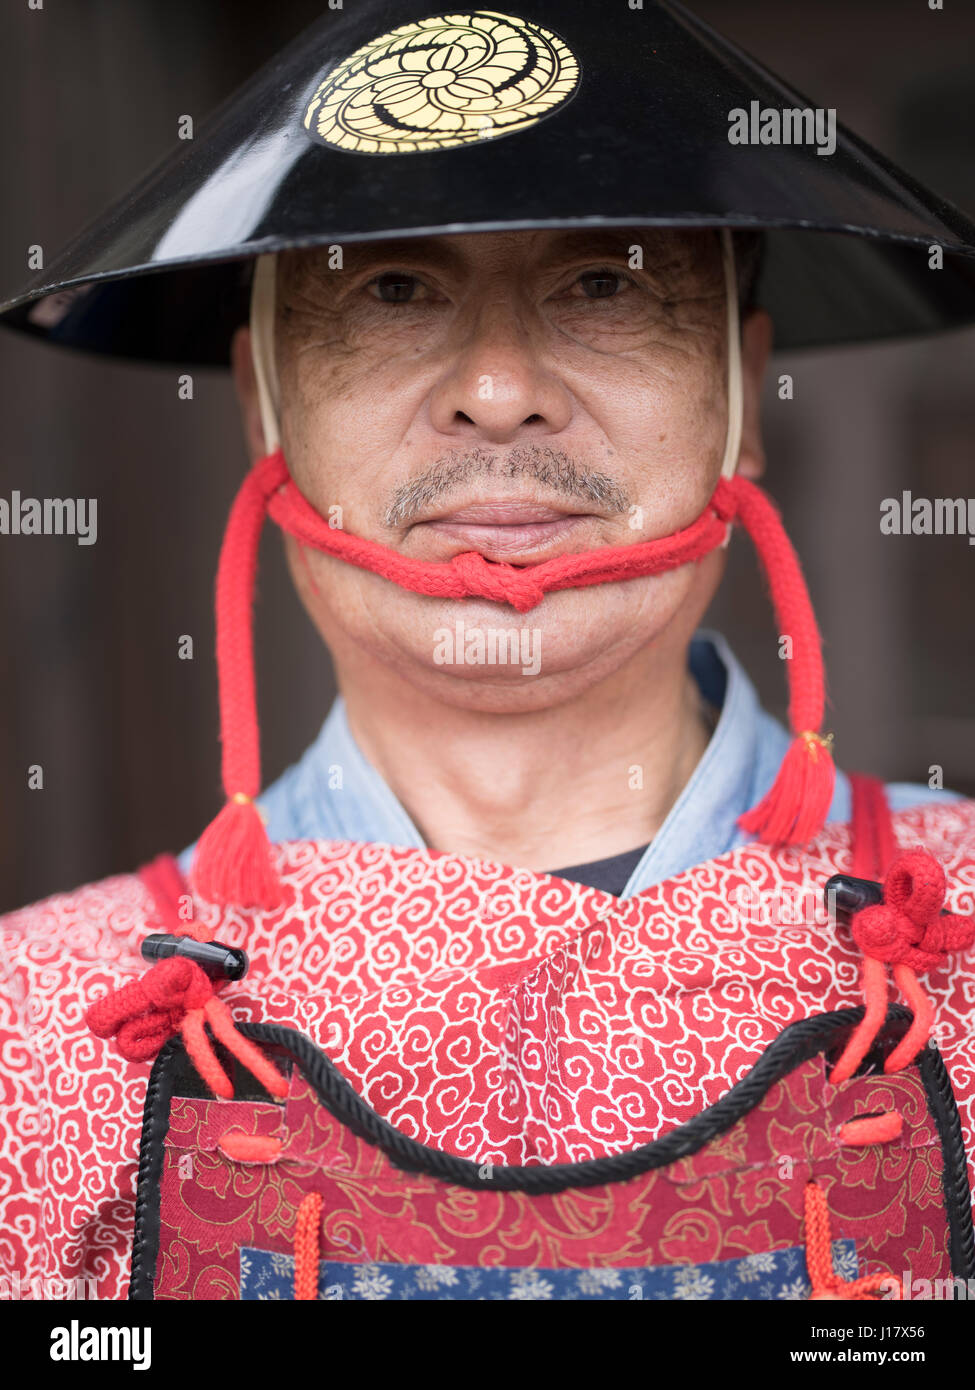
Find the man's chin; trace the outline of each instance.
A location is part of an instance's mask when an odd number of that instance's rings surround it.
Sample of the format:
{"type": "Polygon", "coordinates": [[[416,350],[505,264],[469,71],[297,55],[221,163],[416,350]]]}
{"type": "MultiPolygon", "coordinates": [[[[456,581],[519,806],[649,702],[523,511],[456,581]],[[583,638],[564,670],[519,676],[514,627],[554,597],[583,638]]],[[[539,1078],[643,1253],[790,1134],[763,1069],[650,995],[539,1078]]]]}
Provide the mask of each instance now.
{"type": "Polygon", "coordinates": [[[670,575],[626,584],[550,593],[529,613],[519,614],[506,605],[479,600],[438,601],[430,612],[426,604],[401,625],[388,609],[380,631],[374,631],[366,643],[377,658],[381,654],[374,640],[379,637],[387,664],[392,656],[398,675],[446,703],[487,711],[533,710],[569,698],[611,676],[655,640],[680,607],[670,575]]]}
{"type": "Polygon", "coordinates": [[[550,592],[529,612],[521,614],[506,604],[475,598],[453,600],[421,595],[331,557],[317,554],[309,562],[289,538],[287,552],[290,573],[310,617],[332,653],[340,683],[395,696],[398,683],[436,702],[474,711],[515,713],[554,707],[628,671],[641,681],[659,643],[686,645],[710,602],[724,567],[726,551],[713,552],[702,561],[657,575],[550,592]]]}

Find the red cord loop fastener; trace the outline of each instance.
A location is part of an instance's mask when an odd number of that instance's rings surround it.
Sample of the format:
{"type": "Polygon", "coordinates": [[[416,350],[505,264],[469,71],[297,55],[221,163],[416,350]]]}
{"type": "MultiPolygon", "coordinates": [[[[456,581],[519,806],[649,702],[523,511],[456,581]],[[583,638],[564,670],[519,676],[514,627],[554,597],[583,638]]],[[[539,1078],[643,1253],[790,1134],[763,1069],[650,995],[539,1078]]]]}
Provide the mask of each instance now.
{"type": "Polygon", "coordinates": [[[303,496],[291,478],[280,448],[259,461],[246,477],[233,504],[221,549],[216,588],[217,659],[225,805],[200,837],[193,869],[194,888],[207,901],[271,910],[283,905],[283,889],[254,799],[260,790],[260,761],[251,624],[260,535],[266,515],[302,544],[371,572],[421,595],[455,599],[483,597],[528,613],[550,592],[659,574],[699,560],[726,542],[730,523],[739,522],[752,539],[766,574],[780,633],[790,636],[793,654],[787,666],[790,691],[789,716],[794,738],[774,783],[764,798],[739,820],[744,829],[769,843],[806,844],[822,827],[832,799],[835,774],[828,738],[819,732],[824,715],[824,682],[820,635],[797,556],[774,504],[755,484],[741,477],[721,478],[702,513],[683,530],[651,540],[555,557],[532,567],[490,562],[477,553],[463,553],[446,562],[421,561],[334,527],[303,496]]]}
{"type": "Polygon", "coordinates": [[[889,1142],[900,1137],[903,1130],[903,1118],[898,1111],[890,1111],[881,1114],[857,1117],[840,1125],[837,1136],[841,1144],[853,1146],[865,1146],[889,1142]]]}
{"type": "Polygon", "coordinates": [[[214,984],[195,961],[176,954],[155,964],[140,980],[132,981],[92,1004],[85,1015],[89,1027],[99,1038],[115,1037],[118,1050],[129,1061],[142,1062],[154,1057],[170,1036],[181,1031],[186,1048],[199,1074],[214,1093],[224,1099],[233,1099],[234,1087],[221,1066],[206,1035],[204,1023],[208,1024],[215,1035],[270,1093],[283,1098],[288,1092],[288,1082],[261,1052],[238,1032],[226,1004],[214,993],[214,984]]]}
{"type": "Polygon", "coordinates": [[[898,1277],[890,1273],[868,1276],[852,1281],[847,1281],[833,1271],[829,1216],[825,1194],[815,1181],[810,1181],[805,1188],[805,1216],[807,1267],[812,1290],[810,1300],[826,1300],[875,1301],[877,1296],[884,1293],[899,1299],[903,1297],[903,1287],[898,1277]]]}
{"type": "Polygon", "coordinates": [[[228,1131],[219,1139],[217,1147],[225,1156],[235,1162],[259,1164],[274,1164],[280,1157],[283,1147],[281,1139],[274,1136],[252,1135],[239,1131],[228,1131]]]}
{"type": "Polygon", "coordinates": [[[947,889],[943,868],[929,851],[917,849],[899,854],[887,873],[883,887],[883,901],[854,912],[850,919],[853,938],[863,955],[862,987],[865,1006],[864,1018],[853,1033],[829,1080],[836,1085],[848,1079],[863,1060],[885,1019],[888,994],[886,967],[891,966],[894,979],[915,1015],[909,1030],[885,1061],[884,1069],[889,1075],[908,1065],[929,1039],[935,1010],[918,982],[917,973],[942,964],[950,952],[968,949],[975,941],[975,918],[942,911],[947,889]]]}

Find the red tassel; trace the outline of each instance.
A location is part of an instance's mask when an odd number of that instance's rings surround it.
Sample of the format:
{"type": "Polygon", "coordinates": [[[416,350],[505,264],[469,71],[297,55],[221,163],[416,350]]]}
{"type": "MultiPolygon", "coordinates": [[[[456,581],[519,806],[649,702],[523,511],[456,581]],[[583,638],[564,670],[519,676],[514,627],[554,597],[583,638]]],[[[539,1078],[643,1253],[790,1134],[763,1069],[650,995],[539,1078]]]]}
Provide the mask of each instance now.
{"type": "Polygon", "coordinates": [[[280,906],[283,900],[282,886],[272,859],[271,847],[257,807],[251,799],[243,794],[236,794],[224,807],[203,833],[198,843],[192,873],[194,890],[201,898],[221,904],[230,903],[268,910],[280,906]]]}
{"type": "Polygon", "coordinates": [[[805,844],[818,833],[826,819],[834,792],[835,767],[829,748],[831,736],[826,737],[807,731],[796,737],[790,745],[772,787],[758,804],[739,818],[739,825],[765,842],[773,844],[805,844]]]}
{"type": "Polygon", "coordinates": [[[248,474],[234,502],[221,549],[216,588],[217,659],[222,746],[222,777],[227,803],[200,838],[191,875],[196,893],[211,902],[268,909],[281,905],[283,895],[264,826],[253,801],[260,787],[259,729],[257,719],[251,622],[259,544],[268,496],[281,481],[280,466],[272,456],[248,474]]]}
{"type": "Polygon", "coordinates": [[[791,638],[794,649],[787,666],[790,693],[789,718],[794,737],[774,783],[762,801],[739,818],[738,825],[770,844],[806,844],[821,830],[830,809],[835,780],[835,769],[830,751],[832,737],[819,734],[824,712],[824,679],[820,635],[799,561],[774,504],[755,484],[737,475],[731,483],[737,500],[737,517],[750,535],[766,574],[780,633],[791,638]]]}

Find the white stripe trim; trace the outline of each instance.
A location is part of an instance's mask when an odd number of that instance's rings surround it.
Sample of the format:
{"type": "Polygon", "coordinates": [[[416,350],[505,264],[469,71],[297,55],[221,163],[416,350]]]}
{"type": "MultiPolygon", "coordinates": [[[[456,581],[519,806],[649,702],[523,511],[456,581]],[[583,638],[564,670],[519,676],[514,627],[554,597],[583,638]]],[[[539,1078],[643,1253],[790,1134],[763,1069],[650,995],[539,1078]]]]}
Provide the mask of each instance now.
{"type": "Polygon", "coordinates": [[[276,449],[281,442],[277,418],[277,405],[279,401],[279,386],[275,364],[273,335],[274,331],[275,303],[276,254],[268,253],[257,257],[253,280],[250,313],[251,345],[266,455],[276,449]]]}
{"type": "Polygon", "coordinates": [[[725,448],[720,475],[730,479],[736,472],[741,443],[743,420],[743,388],[741,358],[737,278],[731,229],[722,227],[721,235],[727,311],[728,361],[728,416],[725,448]]]}

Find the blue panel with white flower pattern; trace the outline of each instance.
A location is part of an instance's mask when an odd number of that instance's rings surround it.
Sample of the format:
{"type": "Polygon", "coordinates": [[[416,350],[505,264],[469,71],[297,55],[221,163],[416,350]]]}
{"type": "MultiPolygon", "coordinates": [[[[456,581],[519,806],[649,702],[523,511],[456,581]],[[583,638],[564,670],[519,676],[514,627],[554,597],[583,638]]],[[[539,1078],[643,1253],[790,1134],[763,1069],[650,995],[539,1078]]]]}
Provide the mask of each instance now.
{"type": "MultiPolygon", "coordinates": [[[[691,1265],[617,1268],[553,1269],[438,1265],[364,1264],[324,1261],[319,1264],[318,1298],[325,1300],[607,1300],[630,1301],[653,1300],[807,1300],[811,1291],[806,1272],[805,1249],[800,1246],[774,1252],[752,1254],[738,1259],[691,1265]]],[[[288,1300],[294,1297],[294,1258],[289,1255],[245,1247],[240,1258],[241,1300],[288,1300]]],[[[860,1277],[854,1240],[844,1239],[832,1242],[833,1271],[848,1281],[860,1277]]]]}

